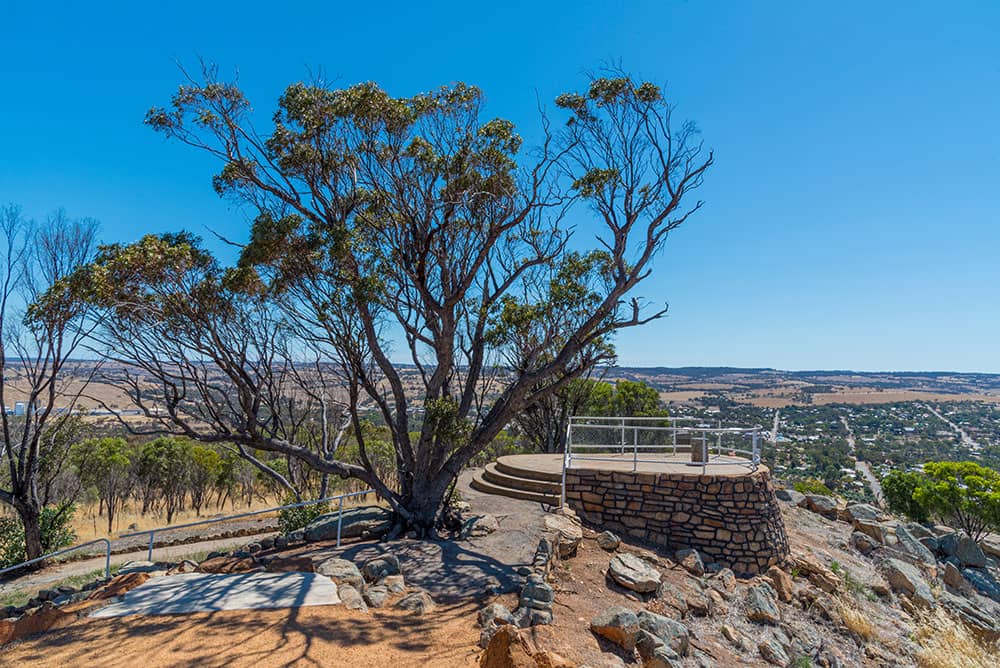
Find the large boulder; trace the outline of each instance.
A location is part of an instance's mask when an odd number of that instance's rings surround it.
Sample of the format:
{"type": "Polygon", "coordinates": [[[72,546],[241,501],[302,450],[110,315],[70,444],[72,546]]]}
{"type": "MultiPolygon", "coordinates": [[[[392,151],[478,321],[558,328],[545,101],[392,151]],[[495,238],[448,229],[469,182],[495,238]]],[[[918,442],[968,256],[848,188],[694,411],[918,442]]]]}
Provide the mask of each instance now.
{"type": "Polygon", "coordinates": [[[874,541],[881,545],[886,543],[886,530],[884,525],[876,521],[864,519],[856,519],[853,524],[855,531],[866,535],[874,541]]]}
{"type": "Polygon", "coordinates": [[[907,529],[900,525],[896,530],[896,537],[898,542],[889,549],[898,556],[905,560],[918,565],[933,566],[937,563],[934,554],[907,529]]]}
{"type": "Polygon", "coordinates": [[[885,575],[890,585],[894,590],[907,596],[915,603],[929,608],[934,606],[934,597],[927,583],[917,568],[906,562],[893,558],[888,558],[885,564],[885,575]]]}
{"type": "Polygon", "coordinates": [[[777,594],[772,586],[766,583],[761,583],[748,588],[745,599],[747,618],[752,621],[772,625],[780,624],[781,619],[777,604],[777,594]]]}
{"type": "Polygon", "coordinates": [[[831,519],[836,519],[838,515],[838,505],[836,500],[830,496],[812,494],[805,497],[805,507],[811,511],[831,519]]]}
{"type": "Polygon", "coordinates": [[[353,610],[363,612],[368,612],[368,607],[359,589],[351,584],[344,582],[339,585],[338,590],[338,595],[347,610],[353,610]]]}
{"type": "MultiPolygon", "coordinates": [[[[389,532],[392,526],[393,514],[389,509],[378,506],[363,506],[344,510],[341,525],[340,534],[341,538],[379,537],[389,532]]],[[[303,533],[304,540],[311,542],[336,540],[339,512],[332,512],[318,517],[305,527],[303,533]]]]}
{"type": "Polygon", "coordinates": [[[956,537],[953,555],[964,566],[982,568],[987,566],[986,556],[980,545],[973,539],[962,531],[956,537]]]}
{"type": "Polygon", "coordinates": [[[414,614],[421,615],[433,610],[436,606],[430,595],[423,591],[418,590],[403,597],[394,605],[395,608],[409,611],[414,614]]]}
{"type": "Polygon", "coordinates": [[[633,611],[619,607],[613,607],[602,612],[592,619],[590,626],[592,632],[607,639],[628,651],[634,650],[640,629],[638,616],[633,611]]]}
{"type": "Polygon", "coordinates": [[[505,625],[496,629],[492,634],[479,664],[480,668],[536,668],[537,664],[530,653],[526,642],[515,628],[505,625]]]}
{"type": "Polygon", "coordinates": [[[775,495],[779,500],[787,502],[797,506],[802,505],[805,499],[805,495],[804,494],[793,489],[775,489],[775,495]]]}
{"type": "Polygon", "coordinates": [[[787,572],[776,565],[772,565],[764,575],[770,582],[779,599],[787,603],[792,601],[794,594],[794,583],[791,577],[787,572]]]}
{"type": "Polygon", "coordinates": [[[366,561],[361,570],[361,572],[367,582],[375,582],[392,575],[399,575],[401,572],[399,558],[389,552],[372,558],[366,561]]]}
{"type": "Polygon", "coordinates": [[[1000,584],[992,574],[986,570],[971,568],[962,568],[961,573],[968,582],[981,594],[997,602],[1000,602],[1000,584]]]}
{"type": "Polygon", "coordinates": [[[661,580],[661,574],[647,562],[629,553],[622,553],[614,556],[611,560],[609,566],[609,575],[614,582],[627,589],[641,593],[655,592],[659,587],[661,580]]]}
{"type": "Polygon", "coordinates": [[[667,646],[675,653],[682,656],[687,654],[689,647],[690,635],[688,629],[681,623],[668,617],[643,610],[637,614],[640,629],[651,635],[654,639],[667,646]]]}
{"type": "Polygon", "coordinates": [[[880,543],[865,533],[858,531],[854,531],[851,535],[850,541],[852,546],[861,553],[865,555],[869,554],[880,546],[880,543]]]}
{"type": "Polygon", "coordinates": [[[621,542],[619,537],[611,531],[604,531],[596,537],[597,544],[600,548],[610,552],[617,550],[621,542]]]}
{"type": "Polygon", "coordinates": [[[545,517],[544,523],[547,530],[554,532],[557,552],[560,559],[564,559],[574,555],[583,537],[583,532],[578,520],[568,515],[562,514],[550,514],[545,517]]]}
{"type": "Polygon", "coordinates": [[[359,591],[364,587],[364,578],[361,572],[353,562],[342,558],[332,557],[321,562],[315,566],[315,572],[326,576],[338,584],[349,584],[359,591]]]}
{"type": "Polygon", "coordinates": [[[869,504],[862,503],[850,504],[840,513],[843,520],[852,524],[855,520],[862,519],[870,521],[878,521],[883,514],[877,508],[869,504]]]}

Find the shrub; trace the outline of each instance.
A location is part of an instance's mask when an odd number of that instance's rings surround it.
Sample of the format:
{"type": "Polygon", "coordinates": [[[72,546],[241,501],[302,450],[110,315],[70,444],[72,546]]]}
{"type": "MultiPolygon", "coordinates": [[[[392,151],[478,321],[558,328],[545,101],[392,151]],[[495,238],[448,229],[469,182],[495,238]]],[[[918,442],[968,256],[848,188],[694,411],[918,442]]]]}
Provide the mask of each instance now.
{"type": "Polygon", "coordinates": [[[793,485],[793,489],[803,494],[813,494],[830,496],[833,495],[832,490],[821,481],[816,479],[808,479],[795,482],[793,485]]]}
{"type": "MultiPolygon", "coordinates": [[[[70,525],[76,508],[70,503],[58,506],[51,506],[41,509],[40,524],[43,552],[47,553],[71,545],[77,538],[70,525]]],[[[0,567],[8,567],[26,560],[25,543],[23,525],[17,517],[0,517],[0,567]]]]}
{"type": "Polygon", "coordinates": [[[928,512],[950,526],[957,526],[979,542],[989,531],[1000,531],[1000,473],[977,463],[968,462],[930,462],[924,465],[925,484],[918,487],[913,493],[914,501],[926,508],[928,512]]]}
{"type": "MultiPolygon", "coordinates": [[[[279,511],[279,528],[282,534],[286,536],[293,532],[306,526],[316,518],[330,511],[329,504],[325,502],[302,507],[285,509],[279,511]]],[[[286,504],[294,503],[294,500],[285,500],[286,504]]]]}

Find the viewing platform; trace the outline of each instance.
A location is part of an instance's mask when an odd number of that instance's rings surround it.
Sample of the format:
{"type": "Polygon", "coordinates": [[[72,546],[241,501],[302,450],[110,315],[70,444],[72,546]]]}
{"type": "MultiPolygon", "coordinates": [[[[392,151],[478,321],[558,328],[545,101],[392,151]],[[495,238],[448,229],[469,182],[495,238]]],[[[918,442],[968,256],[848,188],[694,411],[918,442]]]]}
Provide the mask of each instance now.
{"type": "Polygon", "coordinates": [[[503,456],[474,476],[471,485],[479,491],[513,497],[554,507],[569,506],[592,528],[618,533],[669,550],[693,546],[710,559],[748,576],[762,572],[788,555],[787,539],[767,467],[760,463],[761,436],[759,427],[745,428],[694,424],[679,426],[679,419],[653,418],[573,418],[569,424],[566,454],[532,454],[503,456]]]}

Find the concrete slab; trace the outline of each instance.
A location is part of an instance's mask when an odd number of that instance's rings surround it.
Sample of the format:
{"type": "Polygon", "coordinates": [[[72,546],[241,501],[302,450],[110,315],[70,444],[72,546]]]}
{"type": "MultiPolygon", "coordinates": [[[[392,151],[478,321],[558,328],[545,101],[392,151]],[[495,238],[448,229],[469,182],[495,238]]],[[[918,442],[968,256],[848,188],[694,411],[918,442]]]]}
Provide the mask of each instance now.
{"type": "Polygon", "coordinates": [[[205,574],[191,573],[154,578],[127,593],[121,601],[94,612],[91,617],[116,617],[130,615],[164,615],[227,610],[284,608],[323,605],[335,605],[340,603],[336,585],[327,576],[311,573],[278,573],[205,574]]]}

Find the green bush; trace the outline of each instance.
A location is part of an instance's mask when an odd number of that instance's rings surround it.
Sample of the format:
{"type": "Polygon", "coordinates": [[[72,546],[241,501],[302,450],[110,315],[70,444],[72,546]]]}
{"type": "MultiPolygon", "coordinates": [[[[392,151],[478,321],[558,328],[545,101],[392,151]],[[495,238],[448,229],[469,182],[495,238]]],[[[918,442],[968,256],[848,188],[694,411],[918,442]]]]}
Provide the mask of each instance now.
{"type": "Polygon", "coordinates": [[[832,490],[821,481],[816,479],[808,479],[795,482],[793,485],[793,489],[803,494],[811,494],[831,496],[833,494],[832,490]]]}
{"type": "MultiPolygon", "coordinates": [[[[279,528],[282,534],[286,536],[293,532],[306,526],[316,518],[330,511],[329,504],[325,502],[302,507],[279,510],[279,528]]],[[[295,503],[295,500],[286,500],[285,504],[295,503]]]]}
{"type": "MultiPolygon", "coordinates": [[[[75,511],[75,505],[52,506],[42,509],[40,519],[43,552],[47,553],[71,545],[75,541],[76,536],[70,525],[75,511]]],[[[0,517],[0,568],[8,567],[26,560],[24,532],[20,519],[16,517],[0,517]]]]}
{"type": "Polygon", "coordinates": [[[882,479],[881,484],[883,493],[890,510],[896,513],[904,515],[914,521],[923,523],[929,520],[929,514],[926,505],[917,501],[914,497],[915,490],[927,483],[924,476],[918,473],[901,471],[892,471],[882,479]]]}

